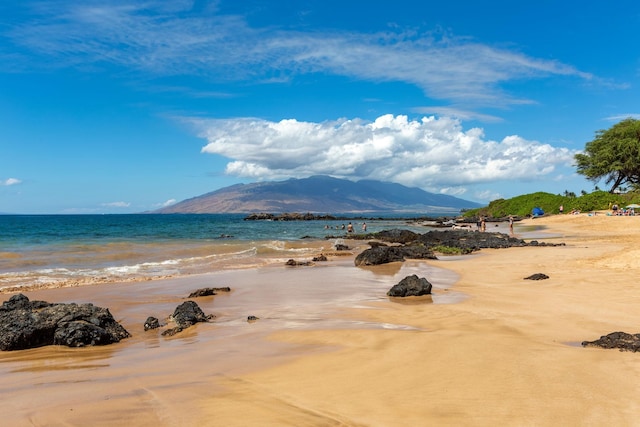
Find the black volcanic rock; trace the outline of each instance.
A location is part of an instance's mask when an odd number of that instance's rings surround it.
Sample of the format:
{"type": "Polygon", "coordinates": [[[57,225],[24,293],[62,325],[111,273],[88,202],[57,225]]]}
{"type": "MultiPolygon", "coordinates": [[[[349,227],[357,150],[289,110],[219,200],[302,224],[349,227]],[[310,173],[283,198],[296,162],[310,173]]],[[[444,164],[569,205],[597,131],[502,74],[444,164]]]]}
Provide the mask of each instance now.
{"type": "Polygon", "coordinates": [[[356,266],[368,266],[377,265],[394,262],[402,262],[406,259],[437,259],[434,253],[427,247],[419,245],[409,245],[407,246],[376,246],[365,250],[356,256],[354,262],[356,266]]]}
{"type": "Polygon", "coordinates": [[[526,280],[544,280],[549,279],[549,276],[543,273],[536,273],[534,274],[524,278],[526,280]]]}
{"type": "Polygon", "coordinates": [[[598,340],[592,341],[584,341],[581,343],[583,347],[596,347],[606,349],[618,349],[621,351],[625,351],[636,352],[640,351],[640,334],[631,334],[623,332],[614,332],[604,336],[601,336],[598,340]]]}
{"type": "Polygon", "coordinates": [[[465,254],[485,248],[492,248],[496,249],[500,248],[519,247],[530,245],[523,240],[502,233],[484,232],[471,232],[464,230],[434,230],[419,236],[418,241],[428,247],[441,246],[452,247],[461,249],[465,254]]]}
{"type": "Polygon", "coordinates": [[[89,303],[83,304],[71,303],[67,304],[38,301],[30,301],[23,293],[13,296],[0,307],[0,350],[17,350],[33,348],[49,345],[62,345],[70,347],[76,347],[111,344],[131,336],[113,317],[108,309],[95,306],[89,303]]]}
{"type": "Polygon", "coordinates": [[[419,296],[431,294],[432,284],[425,278],[419,278],[416,274],[408,276],[403,279],[397,284],[392,287],[387,293],[388,296],[396,297],[419,296]]]}
{"type": "Polygon", "coordinates": [[[176,327],[163,331],[162,336],[172,336],[193,325],[199,322],[207,322],[215,317],[214,315],[205,315],[201,308],[193,301],[185,301],[176,308],[171,318],[175,323],[176,327]]]}
{"type": "Polygon", "coordinates": [[[402,248],[397,246],[381,246],[367,249],[357,255],[354,261],[356,266],[366,266],[377,265],[394,262],[403,262],[405,259],[403,253],[402,248]]]}
{"type": "Polygon", "coordinates": [[[410,242],[416,241],[420,235],[409,230],[403,229],[392,229],[390,230],[384,230],[373,234],[373,237],[380,240],[391,243],[399,243],[406,244],[410,242]]]}
{"type": "Polygon", "coordinates": [[[149,316],[146,320],[144,324],[144,329],[145,331],[158,328],[161,326],[159,321],[160,320],[155,317],[149,316]]]}
{"type": "Polygon", "coordinates": [[[188,298],[193,298],[209,296],[217,295],[217,292],[230,292],[230,288],[228,287],[210,287],[206,288],[202,288],[192,292],[189,294],[188,298]]]}
{"type": "MultiPolygon", "coordinates": [[[[155,211],[155,213],[195,213],[298,212],[362,212],[423,211],[435,208],[445,208],[456,211],[465,208],[481,207],[479,204],[447,195],[430,193],[417,188],[410,188],[399,184],[369,180],[355,182],[326,176],[314,176],[303,179],[293,179],[277,182],[264,182],[248,184],[239,184],[217,190],[200,196],[185,200],[171,206],[155,211]]],[[[265,217],[252,219],[272,219],[266,216],[271,214],[257,214],[265,217]]]]}

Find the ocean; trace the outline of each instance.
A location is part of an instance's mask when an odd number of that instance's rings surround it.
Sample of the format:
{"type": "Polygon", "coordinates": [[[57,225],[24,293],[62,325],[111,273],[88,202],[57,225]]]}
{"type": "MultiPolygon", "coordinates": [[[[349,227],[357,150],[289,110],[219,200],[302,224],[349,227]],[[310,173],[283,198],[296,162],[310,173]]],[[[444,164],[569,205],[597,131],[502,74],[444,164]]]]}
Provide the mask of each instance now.
{"type": "Polygon", "coordinates": [[[144,214],[120,215],[0,215],[0,290],[13,290],[24,286],[39,287],[147,280],[157,278],[172,277],[230,269],[248,268],[284,262],[289,259],[307,259],[318,254],[319,250],[331,247],[348,235],[341,227],[351,221],[357,234],[362,232],[362,224],[366,221],[368,233],[394,228],[403,228],[422,233],[427,232],[429,227],[391,217],[382,218],[372,214],[372,219],[345,219],[326,221],[244,221],[245,214],[192,214],[176,215],[144,214]],[[317,241],[326,241],[320,248],[317,241]]]}

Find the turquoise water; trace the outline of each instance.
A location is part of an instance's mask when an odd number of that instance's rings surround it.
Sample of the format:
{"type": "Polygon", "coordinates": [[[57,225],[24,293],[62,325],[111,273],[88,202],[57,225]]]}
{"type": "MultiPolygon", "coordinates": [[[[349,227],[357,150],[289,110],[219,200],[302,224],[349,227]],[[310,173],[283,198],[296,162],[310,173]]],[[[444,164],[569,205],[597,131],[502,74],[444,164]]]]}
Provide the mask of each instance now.
{"type": "MultiPolygon", "coordinates": [[[[350,220],[320,221],[244,221],[244,214],[155,215],[151,214],[131,214],[127,215],[0,215],[0,288],[33,285],[101,283],[115,281],[141,280],[160,277],[182,275],[234,268],[248,268],[295,258],[309,257],[318,253],[318,246],[310,242],[320,240],[325,241],[324,248],[330,248],[339,237],[348,237],[341,226],[350,220]],[[331,239],[324,239],[329,235],[336,236],[331,239]]],[[[355,231],[361,233],[363,221],[367,221],[367,232],[373,232],[393,228],[405,228],[426,233],[426,227],[391,219],[362,220],[352,219],[355,231]]]]}

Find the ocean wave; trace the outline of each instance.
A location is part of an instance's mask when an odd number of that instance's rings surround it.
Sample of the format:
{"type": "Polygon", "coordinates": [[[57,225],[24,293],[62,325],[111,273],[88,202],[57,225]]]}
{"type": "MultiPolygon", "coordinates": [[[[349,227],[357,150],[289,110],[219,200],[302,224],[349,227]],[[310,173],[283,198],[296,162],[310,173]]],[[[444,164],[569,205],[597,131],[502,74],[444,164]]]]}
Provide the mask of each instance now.
{"type": "Polygon", "coordinates": [[[313,252],[318,250],[318,248],[303,246],[299,247],[295,247],[294,244],[295,242],[276,240],[272,241],[268,241],[261,244],[257,247],[257,255],[266,256],[272,255],[281,256],[288,253],[293,254],[304,254],[313,252]]]}
{"type": "MultiPolygon", "coordinates": [[[[245,268],[249,265],[263,265],[264,261],[256,260],[236,265],[243,260],[250,260],[256,257],[258,250],[255,246],[240,248],[232,246],[223,247],[218,246],[215,253],[206,252],[201,248],[187,252],[196,252],[200,255],[177,258],[169,258],[156,261],[148,261],[125,264],[112,265],[113,258],[109,259],[111,265],[88,265],[71,268],[67,267],[56,267],[13,271],[0,273],[0,286],[3,287],[34,283],[38,284],[49,283],[58,283],[66,280],[71,281],[84,280],[101,281],[123,281],[135,279],[182,275],[204,272],[219,268],[227,269],[236,266],[240,268],[245,268]],[[228,249],[239,249],[230,251],[228,249]]],[[[84,261],[88,264],[96,261],[95,257],[87,256],[84,261]]]]}

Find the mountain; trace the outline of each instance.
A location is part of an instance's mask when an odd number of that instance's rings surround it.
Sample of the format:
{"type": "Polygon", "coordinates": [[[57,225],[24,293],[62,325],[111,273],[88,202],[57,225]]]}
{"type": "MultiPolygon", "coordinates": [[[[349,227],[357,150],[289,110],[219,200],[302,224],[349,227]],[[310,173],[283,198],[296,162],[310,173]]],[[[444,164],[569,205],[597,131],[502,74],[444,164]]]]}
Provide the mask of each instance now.
{"type": "Polygon", "coordinates": [[[264,212],[272,213],[295,212],[330,213],[378,212],[412,212],[457,211],[464,208],[474,208],[483,206],[477,203],[446,195],[430,193],[417,188],[410,188],[399,184],[370,180],[363,180],[356,182],[325,176],[313,176],[305,179],[291,179],[284,181],[233,185],[162,208],[153,213],[241,213],[264,212]]]}

